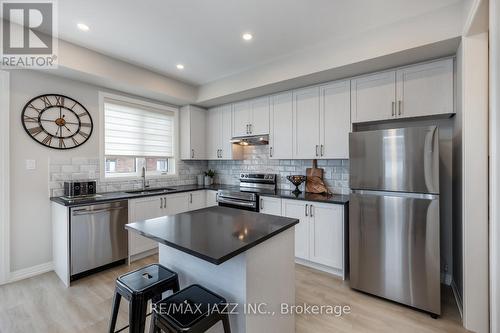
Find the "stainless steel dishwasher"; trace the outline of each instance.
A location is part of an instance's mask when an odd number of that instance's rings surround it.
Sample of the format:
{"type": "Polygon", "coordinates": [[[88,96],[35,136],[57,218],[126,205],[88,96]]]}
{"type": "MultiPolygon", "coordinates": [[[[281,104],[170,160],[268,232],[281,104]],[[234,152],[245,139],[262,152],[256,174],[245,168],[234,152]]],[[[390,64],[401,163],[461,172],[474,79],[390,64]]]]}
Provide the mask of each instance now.
{"type": "Polygon", "coordinates": [[[128,234],[124,227],[128,222],[128,201],[118,201],[115,202],[71,208],[70,233],[70,263],[71,271],[70,275],[72,280],[84,274],[126,259],[128,255],[128,234]]]}

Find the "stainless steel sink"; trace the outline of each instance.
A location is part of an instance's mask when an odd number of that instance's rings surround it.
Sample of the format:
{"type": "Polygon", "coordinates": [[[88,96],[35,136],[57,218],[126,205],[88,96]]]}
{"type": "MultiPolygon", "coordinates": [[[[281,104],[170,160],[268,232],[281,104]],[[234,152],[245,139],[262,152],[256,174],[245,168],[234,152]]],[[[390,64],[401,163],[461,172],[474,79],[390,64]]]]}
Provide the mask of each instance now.
{"type": "Polygon", "coordinates": [[[124,193],[131,194],[143,194],[160,193],[164,193],[169,192],[177,190],[173,188],[153,188],[151,189],[139,190],[127,191],[124,193]]]}

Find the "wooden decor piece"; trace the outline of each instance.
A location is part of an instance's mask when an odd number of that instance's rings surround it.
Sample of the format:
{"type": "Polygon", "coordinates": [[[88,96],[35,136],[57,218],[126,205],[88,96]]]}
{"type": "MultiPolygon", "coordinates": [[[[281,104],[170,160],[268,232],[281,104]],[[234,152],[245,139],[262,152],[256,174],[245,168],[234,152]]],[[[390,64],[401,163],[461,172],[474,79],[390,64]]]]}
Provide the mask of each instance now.
{"type": "Polygon", "coordinates": [[[324,170],[321,168],[317,168],[317,159],[313,159],[313,168],[306,168],[306,175],[307,176],[306,183],[306,192],[310,193],[325,194],[331,194],[331,193],[325,184],[323,180],[323,174],[324,170]]]}

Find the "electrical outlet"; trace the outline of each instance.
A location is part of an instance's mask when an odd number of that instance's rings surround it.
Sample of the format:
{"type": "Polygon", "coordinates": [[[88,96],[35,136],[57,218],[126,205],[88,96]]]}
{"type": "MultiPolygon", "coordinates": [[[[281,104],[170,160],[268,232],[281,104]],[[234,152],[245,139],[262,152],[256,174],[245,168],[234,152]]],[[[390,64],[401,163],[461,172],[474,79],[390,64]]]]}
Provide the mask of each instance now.
{"type": "Polygon", "coordinates": [[[35,170],[36,168],[36,160],[30,159],[28,159],[25,161],[26,165],[26,170],[35,170]]]}

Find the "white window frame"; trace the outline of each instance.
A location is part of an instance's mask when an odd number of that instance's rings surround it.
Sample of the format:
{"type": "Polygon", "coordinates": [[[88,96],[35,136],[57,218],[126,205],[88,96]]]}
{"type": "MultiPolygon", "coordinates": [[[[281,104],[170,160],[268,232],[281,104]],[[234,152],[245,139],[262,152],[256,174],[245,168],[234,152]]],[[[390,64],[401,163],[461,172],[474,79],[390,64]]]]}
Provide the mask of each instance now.
{"type": "Polygon", "coordinates": [[[147,177],[157,178],[171,178],[178,177],[179,147],[179,109],[177,106],[173,106],[154,103],[135,98],[128,97],[121,95],[104,92],[99,92],[98,96],[99,108],[99,162],[100,180],[107,182],[131,180],[137,180],[141,178],[137,165],[135,174],[127,173],[122,175],[118,174],[111,176],[106,176],[105,167],[105,135],[104,131],[105,127],[104,112],[104,104],[106,100],[114,100],[118,102],[122,102],[136,105],[147,108],[153,108],[157,110],[161,110],[174,113],[174,122],[173,126],[174,132],[174,143],[173,147],[174,151],[174,166],[173,164],[174,172],[170,173],[152,172],[150,171],[146,173],[147,177]]]}

